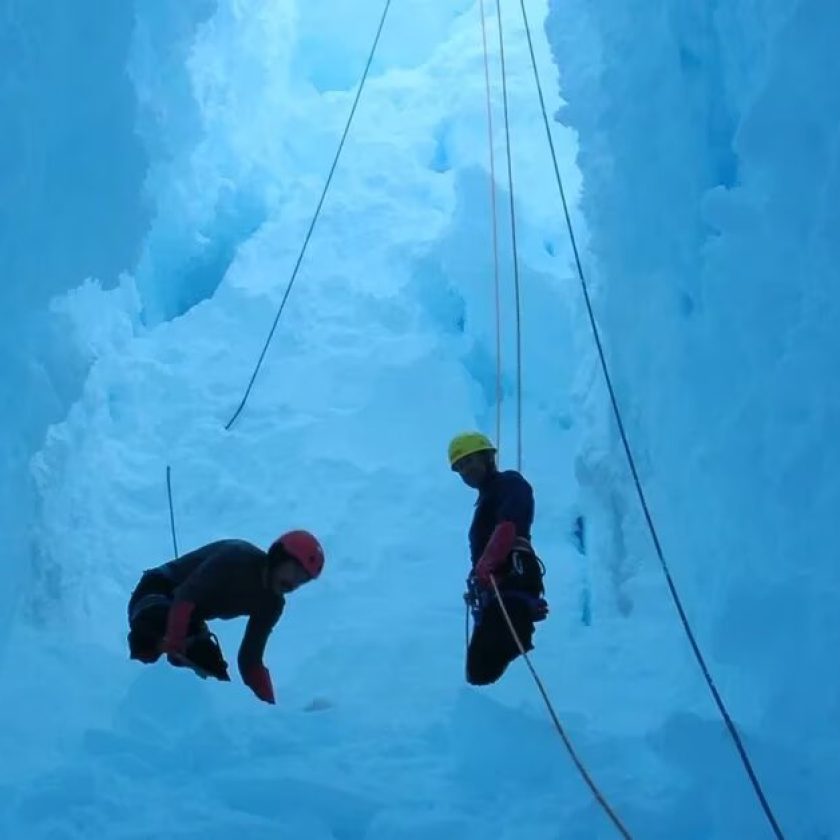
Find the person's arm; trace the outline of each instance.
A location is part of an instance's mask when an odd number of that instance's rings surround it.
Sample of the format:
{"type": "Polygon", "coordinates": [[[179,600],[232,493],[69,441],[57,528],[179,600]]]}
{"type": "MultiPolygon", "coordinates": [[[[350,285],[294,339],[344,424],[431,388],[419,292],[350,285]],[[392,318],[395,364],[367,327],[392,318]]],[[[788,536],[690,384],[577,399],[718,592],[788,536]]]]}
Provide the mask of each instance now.
{"type": "Polygon", "coordinates": [[[244,683],[250,688],[259,699],[271,704],[276,703],[270,673],[263,663],[264,650],[269,636],[282,613],[283,601],[276,608],[260,610],[249,617],[238,655],[238,667],[244,683]]]}

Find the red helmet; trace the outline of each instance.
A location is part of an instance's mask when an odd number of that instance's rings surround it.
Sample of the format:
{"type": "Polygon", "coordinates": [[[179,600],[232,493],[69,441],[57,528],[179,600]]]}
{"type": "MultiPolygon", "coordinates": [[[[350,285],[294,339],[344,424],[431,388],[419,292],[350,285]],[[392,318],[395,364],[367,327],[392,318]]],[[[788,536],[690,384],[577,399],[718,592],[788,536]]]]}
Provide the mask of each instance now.
{"type": "Polygon", "coordinates": [[[321,573],[325,561],[323,549],[316,537],[308,531],[302,530],[296,530],[285,533],[277,539],[272,547],[272,550],[279,544],[287,555],[295,559],[309,574],[313,578],[317,578],[321,573]]]}

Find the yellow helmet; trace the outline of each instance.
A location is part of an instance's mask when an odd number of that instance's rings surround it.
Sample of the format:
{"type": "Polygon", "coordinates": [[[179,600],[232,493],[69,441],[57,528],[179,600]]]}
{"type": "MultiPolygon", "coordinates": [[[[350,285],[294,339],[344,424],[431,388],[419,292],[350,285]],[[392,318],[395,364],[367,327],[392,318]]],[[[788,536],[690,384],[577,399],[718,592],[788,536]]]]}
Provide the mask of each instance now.
{"type": "Polygon", "coordinates": [[[450,465],[453,469],[456,463],[463,458],[467,456],[478,452],[487,451],[496,452],[496,448],[488,437],[478,432],[468,432],[460,434],[453,438],[449,445],[448,453],[450,465]]]}

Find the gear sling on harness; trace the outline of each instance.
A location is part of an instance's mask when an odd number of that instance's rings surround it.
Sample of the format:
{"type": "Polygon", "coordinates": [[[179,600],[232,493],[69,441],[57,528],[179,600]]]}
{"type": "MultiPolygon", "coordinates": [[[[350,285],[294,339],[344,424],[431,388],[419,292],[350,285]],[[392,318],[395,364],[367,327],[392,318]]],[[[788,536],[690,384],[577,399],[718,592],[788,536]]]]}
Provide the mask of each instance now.
{"type": "MultiPolygon", "coordinates": [[[[543,597],[544,591],[543,579],[545,572],[545,567],[528,540],[520,537],[516,541],[503,569],[496,576],[503,598],[520,601],[529,607],[533,622],[546,618],[547,606],[543,597]]],[[[484,612],[489,605],[495,602],[494,593],[489,589],[480,587],[472,574],[467,581],[467,591],[465,598],[477,627],[480,623],[484,612]]]]}

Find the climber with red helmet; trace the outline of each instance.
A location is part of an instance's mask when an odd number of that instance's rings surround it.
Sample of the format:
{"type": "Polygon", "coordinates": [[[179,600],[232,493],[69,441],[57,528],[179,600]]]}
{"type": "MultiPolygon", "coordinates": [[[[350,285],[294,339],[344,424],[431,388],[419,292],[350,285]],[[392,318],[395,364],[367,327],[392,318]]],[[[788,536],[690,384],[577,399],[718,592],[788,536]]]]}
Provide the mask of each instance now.
{"type": "Polygon", "coordinates": [[[471,568],[468,578],[465,599],[473,614],[474,628],[468,644],[466,670],[468,683],[485,686],[498,680],[518,654],[520,642],[526,652],[532,649],[535,623],[546,618],[548,611],[543,584],[544,566],[531,545],[531,532],[534,516],[534,499],[532,487],[518,471],[497,469],[495,445],[480,432],[467,432],[454,437],[449,446],[449,465],[468,487],[479,492],[469,533],[471,568]],[[500,597],[516,634],[511,633],[499,601],[500,597]]]}
{"type": "Polygon", "coordinates": [[[225,681],[229,680],[227,666],[217,640],[207,627],[206,620],[247,616],[248,620],[238,655],[238,667],[243,680],[260,700],[273,704],[275,700],[270,674],[263,663],[263,653],[270,633],[283,612],[286,595],[321,574],[325,555],[317,539],[307,531],[290,531],[280,537],[265,551],[244,540],[227,539],[207,544],[159,567],[145,571],[128,604],[130,658],[146,663],[156,662],[164,653],[172,665],[191,668],[202,677],[212,676],[225,681]]]}

